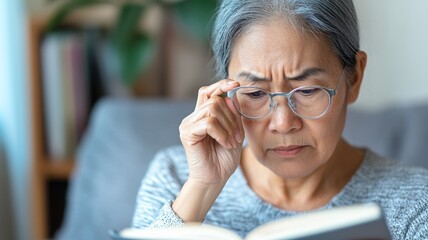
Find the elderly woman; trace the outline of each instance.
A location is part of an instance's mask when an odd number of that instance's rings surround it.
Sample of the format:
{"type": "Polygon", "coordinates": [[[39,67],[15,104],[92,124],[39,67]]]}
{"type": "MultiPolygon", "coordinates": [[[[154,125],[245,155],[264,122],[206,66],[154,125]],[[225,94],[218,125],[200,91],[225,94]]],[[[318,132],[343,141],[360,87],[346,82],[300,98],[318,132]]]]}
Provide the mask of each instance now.
{"type": "Polygon", "coordinates": [[[359,35],[356,13],[351,0],[223,0],[219,9],[213,32],[213,48],[219,76],[222,80],[200,89],[195,109],[180,125],[180,136],[183,146],[167,149],[157,155],[142,184],[138,197],[133,226],[141,228],[152,227],[178,226],[186,222],[204,222],[229,228],[243,236],[262,223],[304,212],[359,203],[375,202],[382,205],[393,239],[428,239],[428,170],[405,167],[377,155],[368,149],[355,148],[342,138],[348,104],[355,102],[358,96],[367,60],[366,53],[359,50],[359,35]]]}

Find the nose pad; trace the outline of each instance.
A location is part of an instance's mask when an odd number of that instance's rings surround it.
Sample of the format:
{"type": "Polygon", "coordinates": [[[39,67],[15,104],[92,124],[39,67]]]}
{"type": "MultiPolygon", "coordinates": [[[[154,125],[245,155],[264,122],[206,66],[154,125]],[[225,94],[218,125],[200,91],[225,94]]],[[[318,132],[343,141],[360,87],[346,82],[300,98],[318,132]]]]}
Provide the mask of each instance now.
{"type": "Polygon", "coordinates": [[[271,101],[269,105],[270,109],[274,110],[276,107],[276,102],[275,101],[271,101]]]}
{"type": "Polygon", "coordinates": [[[288,103],[291,109],[294,111],[296,110],[296,106],[294,101],[290,99],[289,99],[288,103]]]}
{"type": "MultiPolygon", "coordinates": [[[[297,105],[295,101],[291,98],[284,96],[283,100],[282,98],[280,104],[283,105],[285,111],[289,112],[291,117],[300,117],[298,113],[297,112],[297,105]]],[[[275,107],[278,107],[279,105],[279,103],[275,102],[275,107]]]]}
{"type": "Polygon", "coordinates": [[[287,110],[285,111],[290,111],[290,109],[293,114],[295,109],[295,104],[291,99],[289,100],[286,98],[283,99],[280,99],[281,102],[279,103],[276,101],[272,101],[271,106],[273,111],[277,111],[277,109],[280,105],[284,107],[287,110]]]}

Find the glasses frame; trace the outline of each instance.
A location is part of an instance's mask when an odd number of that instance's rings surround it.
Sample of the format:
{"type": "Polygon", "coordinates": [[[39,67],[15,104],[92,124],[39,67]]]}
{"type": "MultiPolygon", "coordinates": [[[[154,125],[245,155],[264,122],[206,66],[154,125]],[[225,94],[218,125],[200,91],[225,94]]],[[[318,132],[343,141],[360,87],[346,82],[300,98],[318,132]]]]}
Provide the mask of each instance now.
{"type": "Polygon", "coordinates": [[[292,112],[296,115],[301,118],[308,119],[316,119],[320,118],[328,112],[331,106],[332,98],[336,95],[343,77],[344,69],[342,69],[341,77],[335,89],[330,88],[317,85],[302,86],[294,89],[287,93],[285,92],[279,92],[271,93],[268,91],[258,87],[249,86],[245,86],[237,87],[227,92],[227,97],[229,97],[240,114],[244,117],[250,119],[257,120],[265,117],[271,113],[276,107],[278,103],[274,99],[274,97],[283,96],[287,99],[288,105],[292,112]],[[291,101],[291,97],[295,92],[306,88],[318,88],[323,90],[327,92],[329,96],[329,102],[328,106],[325,111],[318,116],[314,117],[309,117],[298,114],[295,110],[293,105],[293,101],[291,101]],[[233,99],[234,96],[239,89],[244,89],[249,88],[257,89],[265,93],[269,96],[270,100],[269,104],[270,108],[268,112],[262,116],[258,117],[254,117],[248,116],[242,113],[237,105],[233,99]]]}

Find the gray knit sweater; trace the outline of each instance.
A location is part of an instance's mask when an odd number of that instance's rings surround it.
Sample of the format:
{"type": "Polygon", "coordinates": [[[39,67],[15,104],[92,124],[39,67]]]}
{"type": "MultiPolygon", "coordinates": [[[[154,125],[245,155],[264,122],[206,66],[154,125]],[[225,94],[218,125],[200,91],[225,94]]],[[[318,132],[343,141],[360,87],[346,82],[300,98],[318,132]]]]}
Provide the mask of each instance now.
{"type": "MultiPolygon", "coordinates": [[[[394,239],[428,239],[428,170],[420,168],[412,168],[401,165],[397,162],[385,159],[368,150],[367,149],[364,161],[353,177],[340,193],[335,196],[324,208],[329,208],[359,203],[375,202],[381,205],[385,214],[389,228],[394,239]]],[[[136,209],[133,221],[133,227],[140,228],[166,226],[178,226],[182,224],[182,220],[172,211],[171,204],[175,198],[188,177],[188,172],[186,156],[182,147],[171,147],[157,154],[150,167],[138,193],[136,209]]],[[[277,219],[295,215],[300,213],[279,209],[265,202],[249,188],[240,168],[238,168],[228,181],[223,190],[206,216],[205,223],[221,226],[233,230],[243,237],[250,231],[260,225],[277,219]]]]}

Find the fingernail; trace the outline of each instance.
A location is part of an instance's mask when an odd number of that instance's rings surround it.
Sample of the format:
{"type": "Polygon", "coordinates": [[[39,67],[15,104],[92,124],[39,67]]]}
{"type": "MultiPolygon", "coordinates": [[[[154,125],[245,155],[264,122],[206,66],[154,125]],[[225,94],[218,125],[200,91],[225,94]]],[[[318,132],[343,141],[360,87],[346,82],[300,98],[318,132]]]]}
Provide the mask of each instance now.
{"type": "Polygon", "coordinates": [[[235,135],[235,138],[238,143],[242,143],[242,134],[241,136],[240,131],[237,131],[235,135]]]}
{"type": "Polygon", "coordinates": [[[230,85],[234,84],[235,81],[231,80],[230,80],[226,82],[228,83],[226,84],[230,85]]]}

